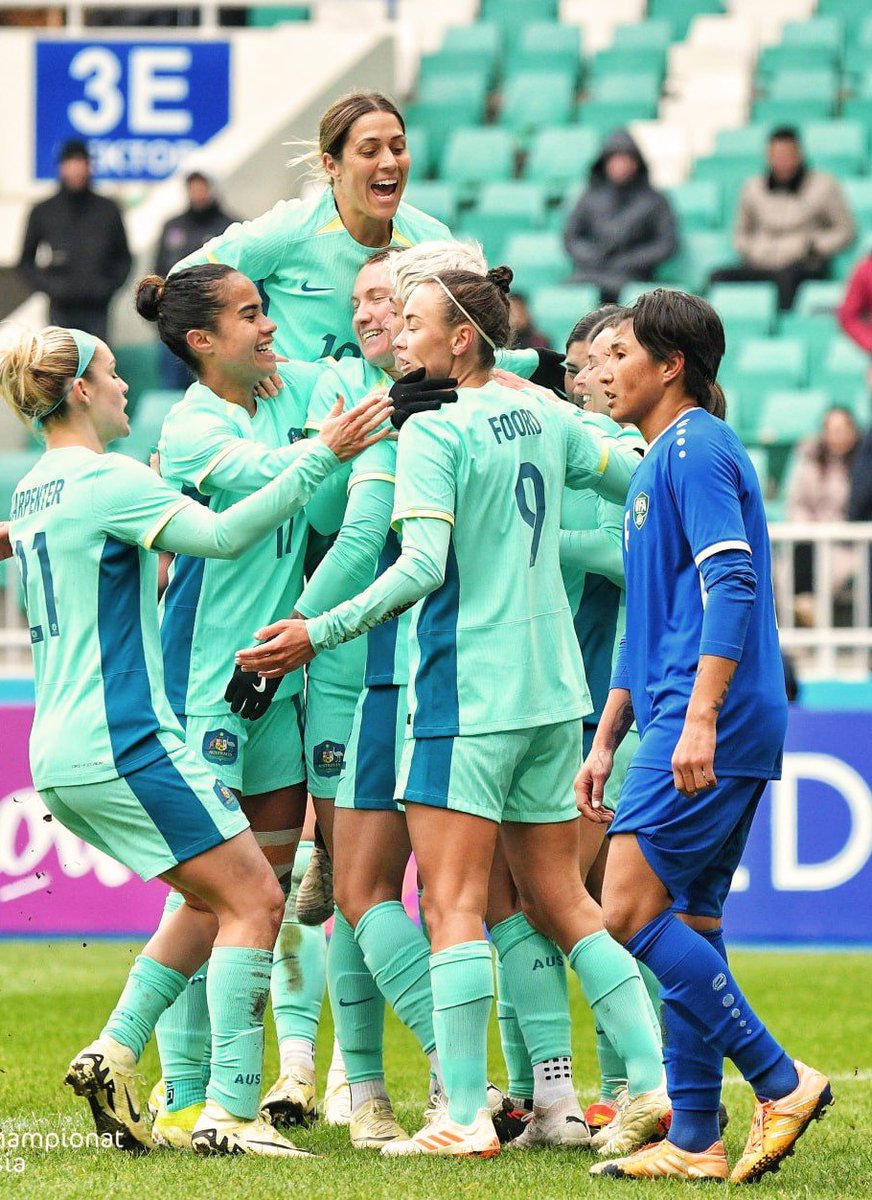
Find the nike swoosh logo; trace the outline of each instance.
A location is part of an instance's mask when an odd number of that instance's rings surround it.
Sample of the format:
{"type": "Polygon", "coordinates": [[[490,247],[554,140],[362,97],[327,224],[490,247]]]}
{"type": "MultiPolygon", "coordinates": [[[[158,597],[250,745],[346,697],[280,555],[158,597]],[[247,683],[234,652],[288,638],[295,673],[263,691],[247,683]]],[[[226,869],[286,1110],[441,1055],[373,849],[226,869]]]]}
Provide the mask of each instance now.
{"type": "Polygon", "coordinates": [[[301,291],[306,294],[332,292],[336,289],[332,287],[313,287],[308,284],[308,281],[304,281],[301,286],[301,291]]]}
{"type": "Polygon", "coordinates": [[[137,1109],[131,1097],[129,1090],[125,1084],[125,1094],[129,1110],[134,1123],[138,1123],[141,1118],[141,1113],[137,1109]]]}
{"type": "Polygon", "coordinates": [[[340,998],[339,1003],[342,1007],[356,1006],[376,999],[376,996],[366,997],[359,1000],[351,1001],[347,1001],[340,998]]]}
{"type": "Polygon", "coordinates": [[[258,683],[252,685],[254,691],[260,693],[264,693],[266,689],[266,684],[267,682],[265,677],[259,677],[258,683]]]}

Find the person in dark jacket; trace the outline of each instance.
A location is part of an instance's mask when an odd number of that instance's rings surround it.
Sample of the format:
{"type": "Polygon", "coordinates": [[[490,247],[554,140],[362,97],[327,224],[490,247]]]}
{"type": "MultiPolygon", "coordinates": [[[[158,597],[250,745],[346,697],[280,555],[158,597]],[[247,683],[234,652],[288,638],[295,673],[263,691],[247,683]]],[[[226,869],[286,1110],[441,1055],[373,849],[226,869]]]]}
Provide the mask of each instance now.
{"type": "Polygon", "coordinates": [[[49,298],[50,324],[81,329],[103,340],[107,339],[108,310],[111,299],[123,284],[130,270],[131,258],[120,209],[112,199],[98,194],[91,188],[91,165],[88,149],[83,141],[76,139],[64,143],[58,159],[59,189],[53,196],[35,205],[28,218],[18,269],[34,290],[44,292],[49,298]]]}
{"type": "Polygon", "coordinates": [[[634,140],[626,130],[617,130],[605,140],[600,155],[591,168],[589,185],[570,214],[564,232],[564,244],[574,264],[573,282],[591,282],[599,285],[603,302],[615,301],[622,286],[629,281],[652,279],[655,268],[674,254],[677,248],[676,222],[669,200],[650,184],[646,164],[634,140]]]}
{"type": "MultiPolygon", "coordinates": [[[[202,171],[193,170],[186,177],[185,182],[188,198],[188,209],[167,221],[161,233],[156,254],[155,273],[164,278],[168,276],[173,266],[200,248],[212,238],[221,234],[237,219],[223,210],[215,194],[213,182],[202,171]]],[[[162,384],[169,389],[185,389],[192,381],[192,374],[185,365],[160,342],[160,371],[162,384]]]]}

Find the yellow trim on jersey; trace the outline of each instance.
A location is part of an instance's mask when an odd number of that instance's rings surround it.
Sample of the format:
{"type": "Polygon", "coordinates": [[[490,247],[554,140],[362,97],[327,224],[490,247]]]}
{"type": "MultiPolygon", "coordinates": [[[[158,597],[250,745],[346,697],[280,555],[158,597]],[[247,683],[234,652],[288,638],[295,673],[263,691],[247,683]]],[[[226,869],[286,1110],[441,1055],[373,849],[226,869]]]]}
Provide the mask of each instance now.
{"type": "Polygon", "coordinates": [[[413,244],[409,238],[397,230],[393,230],[392,240],[408,248],[410,248],[413,244]]]}
{"type": "Polygon", "coordinates": [[[447,522],[453,527],[455,523],[455,515],[442,510],[411,509],[404,512],[393,514],[391,522],[391,528],[398,532],[404,520],[415,518],[429,518],[442,520],[447,522]]]}
{"type": "Polygon", "coordinates": [[[344,230],[345,228],[344,224],[339,216],[336,216],[319,230],[317,230],[314,236],[320,236],[320,235],[344,230]]]}
{"type": "Polygon", "coordinates": [[[597,468],[597,472],[601,475],[605,472],[609,459],[609,450],[608,446],[604,446],[602,452],[597,468]]]}
{"type": "Polygon", "coordinates": [[[214,252],[210,251],[206,254],[207,262],[214,264],[218,264],[219,260],[217,256],[214,252]]]}
{"type": "Polygon", "coordinates": [[[234,450],[235,446],[232,442],[217,452],[195,479],[194,484],[199,491],[202,484],[208,477],[219,463],[229,454],[234,450]]]}
{"type": "Polygon", "coordinates": [[[192,503],[197,503],[192,497],[183,496],[175,503],[169,507],[144,538],[142,544],[146,550],[152,550],[154,541],[169,522],[178,512],[192,503]]]}
{"type": "Polygon", "coordinates": [[[387,473],[370,472],[363,474],[359,474],[350,478],[347,489],[350,493],[351,488],[357,484],[367,481],[384,481],[393,484],[397,481],[394,475],[387,473]]]}

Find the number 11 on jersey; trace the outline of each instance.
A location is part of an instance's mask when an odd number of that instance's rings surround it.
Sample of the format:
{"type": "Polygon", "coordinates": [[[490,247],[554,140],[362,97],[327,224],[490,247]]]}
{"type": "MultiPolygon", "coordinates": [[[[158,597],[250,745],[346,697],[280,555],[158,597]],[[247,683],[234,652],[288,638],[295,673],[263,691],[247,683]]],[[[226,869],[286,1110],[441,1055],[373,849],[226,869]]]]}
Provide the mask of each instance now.
{"type": "MultiPolygon", "coordinates": [[[[59,637],[59,626],[51,566],[44,532],[37,532],[34,537],[32,547],[37,556],[45,600],[47,622],[50,637],[59,637]]],[[[17,541],[14,548],[19,563],[23,593],[27,599],[28,563],[25,550],[21,542],[17,541]]],[[[42,624],[30,624],[31,643],[35,643],[43,640],[44,636],[42,624]]]]}

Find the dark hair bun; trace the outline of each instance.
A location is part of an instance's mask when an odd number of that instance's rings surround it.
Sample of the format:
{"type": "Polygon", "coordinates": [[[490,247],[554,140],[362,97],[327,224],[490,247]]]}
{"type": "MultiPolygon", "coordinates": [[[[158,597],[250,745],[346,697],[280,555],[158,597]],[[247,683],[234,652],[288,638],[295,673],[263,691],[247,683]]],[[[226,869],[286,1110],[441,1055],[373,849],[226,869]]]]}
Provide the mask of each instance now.
{"type": "Polygon", "coordinates": [[[510,267],[503,265],[489,269],[486,274],[486,278],[497,286],[502,293],[507,295],[510,290],[510,286],[513,279],[513,272],[510,267]]]}
{"type": "Polygon", "coordinates": [[[160,305],[163,299],[165,288],[165,280],[160,276],[153,274],[145,277],[138,284],[136,294],[136,309],[140,316],[149,321],[156,322],[158,318],[160,305]]]}

